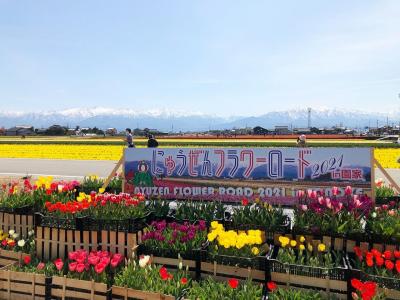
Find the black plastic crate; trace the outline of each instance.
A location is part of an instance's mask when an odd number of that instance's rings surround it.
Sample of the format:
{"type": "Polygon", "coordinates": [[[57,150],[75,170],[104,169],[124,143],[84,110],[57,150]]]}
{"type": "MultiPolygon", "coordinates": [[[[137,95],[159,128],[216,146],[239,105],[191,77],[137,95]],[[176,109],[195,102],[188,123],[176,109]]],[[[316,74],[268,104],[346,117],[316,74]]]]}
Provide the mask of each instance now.
{"type": "Polygon", "coordinates": [[[348,253],[346,256],[347,263],[349,267],[353,274],[355,274],[355,277],[363,281],[373,281],[377,283],[381,288],[393,289],[399,291],[400,291],[400,277],[397,278],[393,277],[386,277],[378,275],[369,274],[362,270],[356,268],[354,264],[355,257],[354,253],[348,253]]]}
{"type": "MultiPolygon", "coordinates": [[[[271,272],[283,273],[287,273],[293,275],[305,276],[315,278],[328,278],[334,280],[343,281],[347,281],[348,268],[347,266],[345,257],[344,256],[340,267],[327,268],[323,267],[317,267],[305,265],[301,265],[285,263],[280,262],[277,258],[278,253],[280,246],[274,246],[270,253],[267,257],[267,264],[271,272]]],[[[312,278],[310,282],[312,282],[312,278]]]]}

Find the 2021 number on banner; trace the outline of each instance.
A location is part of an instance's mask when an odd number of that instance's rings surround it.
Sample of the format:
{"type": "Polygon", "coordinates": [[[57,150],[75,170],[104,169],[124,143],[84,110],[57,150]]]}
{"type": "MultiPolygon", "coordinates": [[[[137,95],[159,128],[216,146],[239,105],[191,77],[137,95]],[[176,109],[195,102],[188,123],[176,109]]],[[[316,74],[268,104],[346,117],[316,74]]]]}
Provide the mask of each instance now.
{"type": "Polygon", "coordinates": [[[370,193],[371,187],[371,148],[176,148],[160,149],[150,148],[144,149],[130,148],[125,150],[124,170],[126,182],[125,191],[131,193],[142,193],[150,196],[174,199],[215,199],[229,201],[239,200],[244,196],[250,198],[265,198],[282,202],[294,197],[297,190],[306,188],[323,189],[329,194],[332,186],[336,184],[343,193],[345,185],[351,185],[356,193],[370,193]]]}

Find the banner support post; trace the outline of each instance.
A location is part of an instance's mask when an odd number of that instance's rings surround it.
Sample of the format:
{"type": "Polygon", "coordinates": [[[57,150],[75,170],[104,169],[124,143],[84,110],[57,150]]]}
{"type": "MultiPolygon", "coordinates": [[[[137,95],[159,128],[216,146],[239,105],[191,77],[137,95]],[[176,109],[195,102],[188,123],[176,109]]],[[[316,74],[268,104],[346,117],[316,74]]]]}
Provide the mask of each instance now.
{"type": "MultiPolygon", "coordinates": [[[[114,176],[116,172],[117,172],[121,165],[123,165],[124,161],[124,154],[123,154],[117,163],[114,168],[108,176],[106,180],[103,184],[102,188],[105,189],[106,189],[110,182],[114,176]]],[[[123,187],[122,187],[124,190],[124,179],[125,181],[124,170],[122,174],[123,176],[123,187]]]]}
{"type": "Polygon", "coordinates": [[[375,160],[374,153],[374,149],[372,146],[371,151],[371,196],[373,204],[375,205],[376,199],[376,192],[375,175],[375,163],[374,165],[375,160]]]}
{"type": "Polygon", "coordinates": [[[389,181],[392,186],[396,189],[399,194],[400,192],[400,187],[390,175],[382,166],[374,157],[374,163],[375,163],[377,167],[389,181]]]}

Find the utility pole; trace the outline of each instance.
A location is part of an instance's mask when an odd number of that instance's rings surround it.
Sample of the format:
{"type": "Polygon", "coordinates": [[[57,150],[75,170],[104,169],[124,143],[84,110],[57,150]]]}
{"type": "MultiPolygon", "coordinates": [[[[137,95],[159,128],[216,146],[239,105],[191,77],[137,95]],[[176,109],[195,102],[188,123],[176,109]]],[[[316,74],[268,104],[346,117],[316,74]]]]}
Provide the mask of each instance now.
{"type": "Polygon", "coordinates": [[[310,130],[311,126],[311,108],[310,107],[307,109],[308,113],[308,127],[310,130]]]}

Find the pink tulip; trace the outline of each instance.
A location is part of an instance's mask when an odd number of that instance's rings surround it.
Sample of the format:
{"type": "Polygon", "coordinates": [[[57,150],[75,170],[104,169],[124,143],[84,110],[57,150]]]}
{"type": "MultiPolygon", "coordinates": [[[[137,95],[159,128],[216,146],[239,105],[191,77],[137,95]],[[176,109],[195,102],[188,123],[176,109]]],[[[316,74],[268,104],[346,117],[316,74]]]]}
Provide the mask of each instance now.
{"type": "Polygon", "coordinates": [[[305,192],[302,190],[298,190],[297,193],[297,197],[299,198],[303,198],[305,196],[305,192]]]}
{"type": "Polygon", "coordinates": [[[69,260],[75,260],[76,258],[77,252],[69,252],[68,255],[69,260]]]}
{"type": "Polygon", "coordinates": [[[333,188],[332,186],[332,194],[333,196],[337,196],[338,194],[338,187],[334,186],[333,188]]]}
{"type": "Polygon", "coordinates": [[[345,191],[345,195],[349,196],[350,195],[352,194],[352,187],[350,186],[346,186],[345,191]]]}
{"type": "Polygon", "coordinates": [[[114,257],[111,261],[111,265],[113,268],[117,267],[120,262],[120,259],[118,257],[114,257]]]}
{"type": "Polygon", "coordinates": [[[326,198],[325,202],[326,200],[326,205],[328,209],[332,209],[332,204],[330,198],[326,198]]]}
{"type": "Polygon", "coordinates": [[[391,209],[393,210],[389,210],[388,214],[391,216],[395,216],[396,213],[395,210],[391,209]]]}
{"type": "Polygon", "coordinates": [[[309,190],[308,188],[307,193],[308,198],[312,198],[312,194],[313,192],[310,188],[309,190]]]}
{"type": "Polygon", "coordinates": [[[388,208],[388,205],[384,204],[383,206],[382,204],[382,209],[384,210],[388,210],[389,206],[388,208]]]}
{"type": "Polygon", "coordinates": [[[64,265],[63,261],[59,258],[54,261],[54,264],[59,272],[60,271],[62,270],[64,265]]]}
{"type": "Polygon", "coordinates": [[[98,274],[102,273],[105,269],[106,265],[102,263],[97,264],[94,268],[96,273],[98,274]]]}
{"type": "Polygon", "coordinates": [[[307,205],[301,205],[301,209],[304,211],[307,211],[308,209],[307,205]]]}
{"type": "Polygon", "coordinates": [[[37,265],[37,270],[43,270],[45,267],[45,263],[41,262],[37,265]]]}
{"type": "Polygon", "coordinates": [[[110,262],[110,257],[105,257],[101,258],[101,259],[99,263],[100,264],[104,264],[106,267],[110,262]]]}
{"type": "Polygon", "coordinates": [[[96,265],[99,261],[100,260],[98,256],[89,256],[88,259],[88,263],[91,265],[96,265]]]}
{"type": "Polygon", "coordinates": [[[74,272],[75,271],[77,266],[77,262],[71,262],[70,264],[69,262],[68,268],[69,266],[69,271],[72,272],[74,272]]]}
{"type": "Polygon", "coordinates": [[[76,267],[76,271],[79,273],[82,273],[85,269],[85,264],[82,263],[78,263],[76,267]]]}

